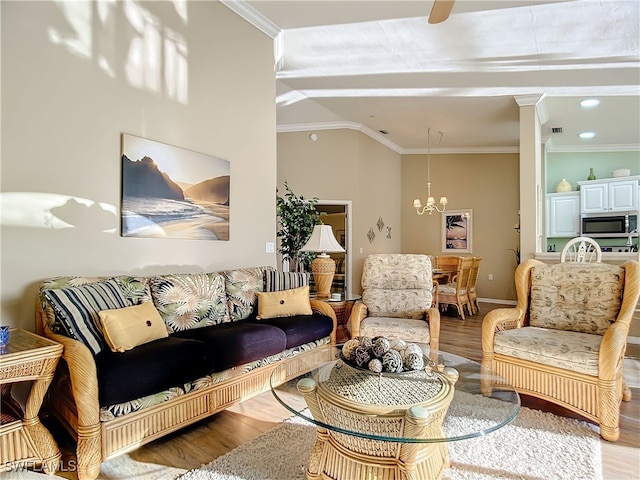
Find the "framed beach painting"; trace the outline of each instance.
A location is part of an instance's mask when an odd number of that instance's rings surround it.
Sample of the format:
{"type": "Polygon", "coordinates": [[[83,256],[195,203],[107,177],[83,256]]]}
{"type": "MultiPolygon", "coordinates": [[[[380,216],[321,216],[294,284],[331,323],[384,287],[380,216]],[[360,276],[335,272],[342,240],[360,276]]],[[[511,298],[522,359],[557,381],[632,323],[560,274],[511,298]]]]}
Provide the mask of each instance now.
{"type": "Polygon", "coordinates": [[[452,253],[472,253],[472,209],[465,210],[445,211],[442,215],[442,251],[452,253]]]}
{"type": "Polygon", "coordinates": [[[122,150],[121,160],[122,166],[121,235],[130,237],[223,240],[229,240],[230,200],[230,162],[216,157],[188,150],[128,134],[122,134],[121,142],[122,150]]]}

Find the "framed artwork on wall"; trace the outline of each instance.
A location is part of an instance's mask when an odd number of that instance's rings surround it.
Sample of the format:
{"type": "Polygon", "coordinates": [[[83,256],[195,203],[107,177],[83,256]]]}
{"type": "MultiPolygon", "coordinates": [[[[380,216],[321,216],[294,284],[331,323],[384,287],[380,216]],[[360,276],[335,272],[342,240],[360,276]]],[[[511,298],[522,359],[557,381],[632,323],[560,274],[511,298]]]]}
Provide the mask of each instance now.
{"type": "Polygon", "coordinates": [[[445,211],[442,215],[442,251],[449,253],[472,253],[472,209],[464,209],[466,210],[445,211]]]}
{"type": "Polygon", "coordinates": [[[230,162],[219,158],[127,134],[122,134],[121,142],[122,150],[121,156],[122,168],[121,235],[125,237],[169,238],[215,240],[229,240],[230,198],[230,162]]]}

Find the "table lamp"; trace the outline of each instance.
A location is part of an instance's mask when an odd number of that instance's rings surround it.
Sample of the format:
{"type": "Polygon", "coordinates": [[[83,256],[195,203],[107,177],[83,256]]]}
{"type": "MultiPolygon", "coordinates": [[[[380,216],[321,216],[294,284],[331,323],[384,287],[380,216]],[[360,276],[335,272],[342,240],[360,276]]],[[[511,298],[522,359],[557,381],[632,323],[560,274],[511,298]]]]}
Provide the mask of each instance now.
{"type": "Polygon", "coordinates": [[[332,253],[345,252],[344,248],[338,243],[333,234],[332,226],[328,225],[315,225],[311,236],[307,242],[300,250],[308,252],[319,252],[320,254],[316,256],[311,265],[312,270],[317,291],[317,296],[321,298],[326,298],[330,297],[330,291],[336,267],[335,261],[326,252],[332,253]]]}

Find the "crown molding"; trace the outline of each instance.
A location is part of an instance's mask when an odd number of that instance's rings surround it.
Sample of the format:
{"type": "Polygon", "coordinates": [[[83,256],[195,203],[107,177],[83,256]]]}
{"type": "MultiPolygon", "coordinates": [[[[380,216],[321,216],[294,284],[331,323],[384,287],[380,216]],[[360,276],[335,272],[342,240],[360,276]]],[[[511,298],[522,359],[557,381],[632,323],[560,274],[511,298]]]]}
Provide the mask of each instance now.
{"type": "Polygon", "coordinates": [[[281,32],[281,29],[267,18],[265,17],[244,0],[218,0],[224,5],[245,20],[273,39],[276,39],[281,32]]]}
{"type": "MultiPolygon", "coordinates": [[[[506,146],[504,147],[475,147],[445,148],[430,148],[430,154],[488,154],[495,153],[493,154],[512,153],[519,153],[519,146],[506,146]]],[[[429,154],[428,150],[424,147],[419,149],[403,149],[402,154],[429,154]]]]}
{"type": "MultiPolygon", "coordinates": [[[[427,148],[409,149],[403,148],[392,142],[383,135],[359,123],[343,121],[345,122],[332,122],[299,124],[279,125],[275,128],[277,133],[294,133],[298,132],[346,129],[359,131],[363,133],[401,155],[428,154],[427,148]]],[[[640,152],[640,145],[635,144],[576,146],[554,146],[551,138],[544,142],[546,152],[586,153],[591,152],[640,152]]],[[[473,147],[451,148],[431,148],[429,152],[437,154],[491,154],[520,153],[519,146],[506,146],[504,147],[473,147]]]]}
{"type": "MultiPolygon", "coordinates": [[[[277,133],[290,133],[310,131],[349,129],[359,131],[363,133],[394,151],[402,155],[409,154],[427,154],[427,148],[413,149],[405,149],[392,142],[383,135],[357,122],[344,122],[332,122],[301,124],[279,125],[276,129],[277,133]]],[[[519,153],[519,147],[466,147],[464,148],[431,148],[431,153],[445,154],[502,153],[519,153]]]]}
{"type": "Polygon", "coordinates": [[[515,95],[514,98],[519,107],[528,106],[535,106],[538,115],[538,119],[541,125],[544,125],[548,120],[548,110],[546,106],[545,100],[545,94],[535,93],[537,94],[533,94],[515,95]]]}
{"type": "Polygon", "coordinates": [[[537,93],[535,94],[531,94],[515,95],[514,98],[516,102],[519,106],[535,106],[541,101],[545,94],[537,93]]]}
{"type": "Polygon", "coordinates": [[[381,134],[357,122],[332,122],[318,123],[302,124],[280,125],[276,127],[276,133],[290,133],[306,131],[334,130],[341,129],[349,129],[359,131],[363,133],[382,144],[386,146],[397,153],[402,154],[403,149],[393,142],[389,140],[381,134]]]}
{"type": "Polygon", "coordinates": [[[640,152],[640,144],[627,144],[605,145],[583,145],[585,146],[577,145],[554,145],[552,141],[547,143],[547,151],[555,153],[579,153],[602,152],[640,152]]]}

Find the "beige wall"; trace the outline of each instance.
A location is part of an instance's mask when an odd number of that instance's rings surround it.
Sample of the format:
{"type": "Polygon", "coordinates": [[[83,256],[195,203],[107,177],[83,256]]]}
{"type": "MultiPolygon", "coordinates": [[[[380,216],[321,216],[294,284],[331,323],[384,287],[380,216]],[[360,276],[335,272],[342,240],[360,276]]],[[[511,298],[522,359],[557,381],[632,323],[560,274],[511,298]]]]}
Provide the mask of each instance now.
{"type": "MultiPolygon", "coordinates": [[[[518,154],[457,154],[437,155],[431,154],[431,169],[432,193],[436,199],[444,195],[448,197],[447,210],[472,209],[472,255],[483,256],[478,282],[478,297],[500,300],[515,300],[513,277],[516,264],[513,252],[509,250],[517,247],[519,239],[514,229],[519,207],[519,173],[518,154]],[[489,273],[493,274],[493,281],[488,280],[489,273]]],[[[426,203],[427,163],[426,155],[402,155],[402,188],[401,201],[402,223],[402,253],[425,253],[435,255],[442,254],[442,216],[437,213],[418,216],[412,206],[414,198],[419,197],[422,203],[426,203]]]]}
{"type": "Polygon", "coordinates": [[[76,10],[65,10],[65,2],[1,2],[2,67],[1,246],[1,323],[33,330],[36,287],[43,278],[58,275],[105,275],[125,273],[146,274],[180,271],[210,271],[233,267],[276,264],[275,254],[265,254],[265,241],[275,242],[276,137],[272,40],[218,2],[139,2],[108,4],[106,20],[100,21],[97,2],[69,2],[76,10]],[[120,176],[120,133],[125,132],[229,160],[231,164],[231,228],[229,241],[122,238],[119,234],[120,176]],[[135,49],[157,41],[159,56],[143,53],[144,63],[135,63],[135,49]],[[183,64],[186,77],[175,77],[179,64],[183,64]],[[147,23],[139,32],[134,17],[147,23]]]}
{"type": "Polygon", "coordinates": [[[282,193],[285,180],[296,194],[308,197],[317,197],[323,200],[352,200],[352,249],[353,275],[351,286],[353,293],[361,293],[360,280],[364,258],[371,253],[400,253],[401,224],[400,219],[400,188],[401,184],[400,155],[360,132],[353,130],[337,130],[317,131],[318,139],[314,142],[309,138],[310,132],[278,133],[278,185],[282,193]],[[366,233],[372,227],[377,236],[370,244],[366,233]],[[376,224],[380,216],[385,224],[382,232],[378,231],[376,224]],[[391,227],[391,238],[386,238],[387,226],[391,227]]]}

